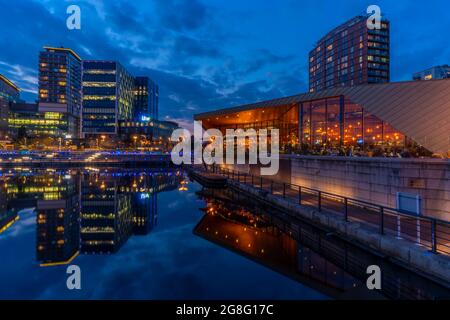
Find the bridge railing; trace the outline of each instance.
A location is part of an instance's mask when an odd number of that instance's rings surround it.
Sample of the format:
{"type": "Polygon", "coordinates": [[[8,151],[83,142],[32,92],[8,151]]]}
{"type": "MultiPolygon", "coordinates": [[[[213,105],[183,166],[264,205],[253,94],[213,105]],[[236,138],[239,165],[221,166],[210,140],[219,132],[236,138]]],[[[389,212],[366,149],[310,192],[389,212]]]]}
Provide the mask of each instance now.
{"type": "Polygon", "coordinates": [[[211,169],[216,173],[224,175],[229,179],[252,186],[273,195],[279,196],[303,206],[339,215],[346,221],[357,222],[381,234],[387,234],[426,247],[433,253],[438,253],[450,255],[450,222],[426,216],[416,216],[388,207],[323,191],[289,183],[285,183],[262,177],[223,168],[217,167],[211,169]]]}

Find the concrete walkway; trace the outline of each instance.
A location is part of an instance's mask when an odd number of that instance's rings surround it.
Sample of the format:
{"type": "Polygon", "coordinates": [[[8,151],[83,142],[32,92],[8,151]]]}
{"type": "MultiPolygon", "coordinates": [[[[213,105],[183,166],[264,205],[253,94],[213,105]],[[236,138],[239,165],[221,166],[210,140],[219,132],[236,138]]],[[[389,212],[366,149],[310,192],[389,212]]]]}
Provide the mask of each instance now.
{"type": "Polygon", "coordinates": [[[410,269],[433,280],[438,281],[440,284],[450,288],[450,257],[445,255],[433,254],[425,247],[395,237],[391,235],[383,235],[360,223],[352,221],[347,221],[334,213],[316,209],[301,205],[279,195],[269,193],[253,186],[228,179],[228,186],[237,190],[252,196],[263,202],[267,202],[299,218],[305,219],[318,226],[334,232],[341,237],[345,239],[356,243],[363,247],[373,250],[388,257],[410,269]]]}

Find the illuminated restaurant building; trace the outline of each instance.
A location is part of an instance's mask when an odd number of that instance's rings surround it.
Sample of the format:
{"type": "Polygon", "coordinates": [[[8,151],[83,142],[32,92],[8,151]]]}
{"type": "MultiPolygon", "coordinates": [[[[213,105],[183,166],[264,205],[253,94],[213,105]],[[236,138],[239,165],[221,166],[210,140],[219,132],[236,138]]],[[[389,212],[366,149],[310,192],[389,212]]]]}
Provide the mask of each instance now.
{"type": "Polygon", "coordinates": [[[8,126],[8,116],[10,104],[19,101],[19,95],[20,91],[18,87],[7,78],[0,74],[0,141],[7,136],[8,126]]]}
{"type": "Polygon", "coordinates": [[[118,121],[131,120],[133,117],[134,87],[134,78],[121,64],[115,61],[108,61],[93,60],[89,61],[83,61],[83,134],[86,136],[99,135],[114,135],[118,134],[118,121]]]}
{"type": "Polygon", "coordinates": [[[225,129],[265,129],[276,128],[280,130],[280,144],[281,152],[290,153],[343,151],[347,154],[357,152],[364,154],[391,152],[412,151],[422,147],[431,153],[448,154],[450,147],[448,136],[450,129],[450,79],[421,82],[405,82],[367,85],[330,89],[315,93],[308,93],[215,111],[195,115],[195,120],[201,120],[205,129],[214,128],[220,129],[225,135],[225,129]]]}
{"type": "Polygon", "coordinates": [[[81,100],[81,59],[73,50],[66,48],[44,47],[45,51],[40,52],[39,57],[39,112],[44,113],[55,113],[59,114],[61,118],[65,118],[68,124],[67,129],[64,135],[73,138],[80,138],[81,100]]]}

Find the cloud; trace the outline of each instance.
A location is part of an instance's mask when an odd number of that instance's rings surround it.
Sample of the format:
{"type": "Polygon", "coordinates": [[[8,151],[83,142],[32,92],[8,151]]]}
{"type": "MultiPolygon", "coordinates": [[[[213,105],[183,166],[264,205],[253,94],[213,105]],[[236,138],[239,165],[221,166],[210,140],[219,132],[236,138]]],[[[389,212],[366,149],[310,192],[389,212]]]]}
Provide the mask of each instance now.
{"type": "Polygon", "coordinates": [[[207,22],[208,10],[200,1],[196,0],[156,0],[155,2],[160,25],[172,30],[180,32],[187,31],[192,31],[200,28],[207,22]]]}
{"type": "MultiPolygon", "coordinates": [[[[0,62],[0,71],[15,80],[23,89],[25,99],[32,100],[36,99],[38,54],[44,45],[69,46],[86,59],[109,59],[119,61],[135,75],[149,75],[160,85],[160,116],[175,119],[191,120],[194,113],[265,99],[305,92],[308,88],[308,75],[307,56],[315,41],[324,35],[328,30],[365,9],[357,0],[348,1],[337,8],[334,15],[326,17],[316,13],[336,5],[329,1],[307,3],[287,1],[261,3],[254,0],[243,2],[228,2],[197,0],[112,1],[86,0],[78,1],[82,11],[82,31],[68,31],[65,25],[67,1],[48,0],[44,1],[23,0],[12,3],[6,0],[0,0],[0,5],[5,9],[0,12],[0,27],[2,31],[0,38],[0,62]]],[[[407,80],[413,72],[437,64],[448,63],[449,47],[442,31],[450,28],[449,21],[445,16],[449,6],[444,3],[437,5],[425,4],[426,11],[404,1],[407,11],[384,0],[380,0],[381,7],[392,22],[392,80],[407,80]],[[437,17],[431,21],[425,17],[432,9],[437,17]],[[419,17],[414,24],[409,23],[413,15],[419,17]]]]}
{"type": "Polygon", "coordinates": [[[19,65],[10,64],[0,60],[0,66],[1,70],[4,70],[4,75],[17,85],[19,86],[22,92],[26,92],[34,94],[37,94],[38,90],[38,85],[37,70],[33,69],[19,65]]]}

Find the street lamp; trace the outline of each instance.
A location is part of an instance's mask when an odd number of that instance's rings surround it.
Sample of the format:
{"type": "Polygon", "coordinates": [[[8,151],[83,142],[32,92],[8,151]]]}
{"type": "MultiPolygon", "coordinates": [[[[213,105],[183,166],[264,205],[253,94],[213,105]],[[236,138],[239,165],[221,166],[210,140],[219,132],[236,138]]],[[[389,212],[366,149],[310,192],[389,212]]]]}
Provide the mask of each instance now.
{"type": "Polygon", "coordinates": [[[101,135],[101,140],[103,146],[106,138],[106,136],[105,135],[101,135]]]}
{"type": "Polygon", "coordinates": [[[134,144],[135,148],[135,152],[137,149],[137,141],[138,137],[137,136],[133,136],[134,144]]]}

